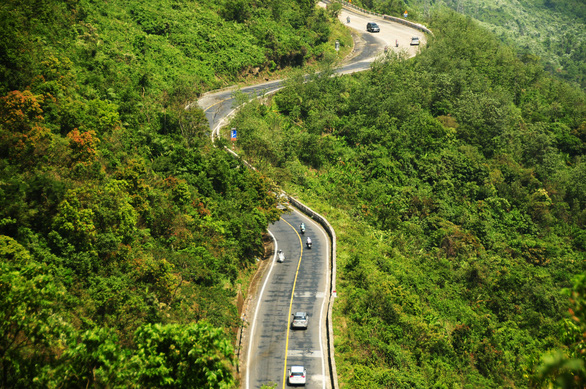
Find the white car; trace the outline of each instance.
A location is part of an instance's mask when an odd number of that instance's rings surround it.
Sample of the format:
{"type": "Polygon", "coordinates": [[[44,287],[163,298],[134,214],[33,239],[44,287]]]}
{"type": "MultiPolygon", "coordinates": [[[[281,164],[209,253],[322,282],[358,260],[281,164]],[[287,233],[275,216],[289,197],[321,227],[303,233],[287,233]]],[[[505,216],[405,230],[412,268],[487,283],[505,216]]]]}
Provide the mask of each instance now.
{"type": "Polygon", "coordinates": [[[281,263],[284,262],[285,258],[285,256],[282,250],[278,250],[278,252],[277,261],[281,263]]]}
{"type": "Polygon", "coordinates": [[[289,368],[288,377],[288,381],[289,385],[305,385],[307,380],[306,377],[306,370],[303,366],[295,365],[297,366],[292,366],[289,368]]]}
{"type": "Polygon", "coordinates": [[[412,46],[417,45],[421,44],[420,43],[419,37],[413,37],[412,36],[411,41],[410,45],[412,46]]]}
{"type": "Polygon", "coordinates": [[[308,328],[308,316],[306,312],[296,312],[293,316],[293,320],[291,324],[291,328],[295,329],[299,328],[306,329],[308,328]]]}

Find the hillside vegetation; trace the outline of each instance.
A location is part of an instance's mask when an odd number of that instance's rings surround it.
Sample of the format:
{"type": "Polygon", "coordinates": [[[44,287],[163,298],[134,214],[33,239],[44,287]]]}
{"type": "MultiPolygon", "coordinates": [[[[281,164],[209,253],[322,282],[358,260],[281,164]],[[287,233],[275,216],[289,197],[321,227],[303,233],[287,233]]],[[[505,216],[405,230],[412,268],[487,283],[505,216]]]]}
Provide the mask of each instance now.
{"type": "Polygon", "coordinates": [[[519,55],[538,56],[549,72],[586,90],[586,3],[582,0],[437,0],[412,0],[405,3],[401,0],[354,0],[354,4],[388,15],[399,16],[406,10],[410,11],[408,18],[426,22],[435,13],[446,7],[480,21],[482,25],[495,34],[499,39],[516,48],[519,55]]]}
{"type": "Polygon", "coordinates": [[[449,0],[445,2],[452,8],[479,21],[504,41],[515,46],[521,55],[536,55],[542,60],[547,70],[561,78],[578,85],[586,91],[586,2],[578,0],[511,0],[489,1],[449,0]]]}
{"type": "Polygon", "coordinates": [[[0,3],[0,277],[0,387],[153,387],[226,388],[236,386],[233,334],[240,321],[236,307],[237,292],[246,290],[247,280],[264,250],[262,238],[269,223],[280,218],[270,183],[261,175],[243,168],[230,156],[210,144],[207,123],[201,110],[183,108],[201,92],[249,77],[327,58],[334,20],[313,1],[219,1],[130,0],[109,2],[85,0],[10,0],[0,3]]]}
{"type": "Polygon", "coordinates": [[[550,76],[533,56],[519,60],[517,54],[473,21],[449,12],[436,14],[431,25],[435,35],[417,57],[408,60],[391,56],[373,65],[371,71],[351,76],[314,75],[312,83],[294,79],[266,105],[256,102],[246,106],[231,125],[239,129],[238,146],[246,158],[328,218],[338,234],[338,284],[334,318],[336,357],[340,382],[350,388],[490,388],[539,386],[565,380],[567,387],[584,387],[584,276],[586,254],[586,97],[581,90],[550,76]]]}

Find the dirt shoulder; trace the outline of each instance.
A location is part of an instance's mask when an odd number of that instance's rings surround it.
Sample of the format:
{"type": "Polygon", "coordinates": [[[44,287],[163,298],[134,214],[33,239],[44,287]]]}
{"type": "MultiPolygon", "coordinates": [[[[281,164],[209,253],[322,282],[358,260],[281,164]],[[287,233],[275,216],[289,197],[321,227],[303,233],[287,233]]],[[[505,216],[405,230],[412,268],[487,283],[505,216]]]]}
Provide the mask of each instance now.
{"type": "Polygon", "coordinates": [[[250,335],[250,331],[254,314],[258,301],[262,282],[266,277],[271,265],[272,259],[274,255],[274,242],[269,234],[263,235],[264,255],[259,261],[257,269],[253,277],[250,282],[248,290],[246,292],[246,297],[243,306],[242,312],[240,316],[242,320],[242,326],[239,330],[237,340],[238,362],[238,373],[241,387],[244,387],[243,375],[246,370],[246,366],[250,335]]]}

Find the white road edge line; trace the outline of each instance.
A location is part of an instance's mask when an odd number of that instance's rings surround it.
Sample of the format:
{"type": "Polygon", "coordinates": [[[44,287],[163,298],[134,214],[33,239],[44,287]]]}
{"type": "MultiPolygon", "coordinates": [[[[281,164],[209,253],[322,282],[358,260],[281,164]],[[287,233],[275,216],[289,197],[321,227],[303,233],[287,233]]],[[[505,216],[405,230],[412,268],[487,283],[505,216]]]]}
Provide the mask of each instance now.
{"type": "Polygon", "coordinates": [[[257,316],[260,306],[264,292],[265,288],[267,284],[274,266],[276,259],[276,254],[278,250],[278,245],[277,241],[272,233],[268,230],[267,230],[274,242],[275,246],[274,253],[271,265],[269,272],[266,277],[260,292],[254,314],[252,326],[250,332],[249,342],[248,346],[246,366],[246,389],[249,389],[249,374],[251,366],[251,361],[250,356],[253,344],[254,331],[256,326],[257,316]]]}

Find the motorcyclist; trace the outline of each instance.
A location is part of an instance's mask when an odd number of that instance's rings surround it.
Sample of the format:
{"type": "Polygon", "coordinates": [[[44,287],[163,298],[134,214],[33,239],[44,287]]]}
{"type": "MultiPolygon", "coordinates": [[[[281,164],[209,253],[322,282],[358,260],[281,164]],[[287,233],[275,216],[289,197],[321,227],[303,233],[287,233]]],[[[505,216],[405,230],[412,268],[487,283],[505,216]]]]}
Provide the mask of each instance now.
{"type": "Polygon", "coordinates": [[[347,24],[350,24],[350,16],[347,16],[347,24]]]}
{"type": "Polygon", "coordinates": [[[311,248],[312,244],[312,242],[310,238],[308,237],[307,236],[306,244],[308,248],[311,248]]]}
{"type": "Polygon", "coordinates": [[[303,235],[305,232],[305,225],[306,224],[302,223],[300,225],[300,231],[303,235]]]}

